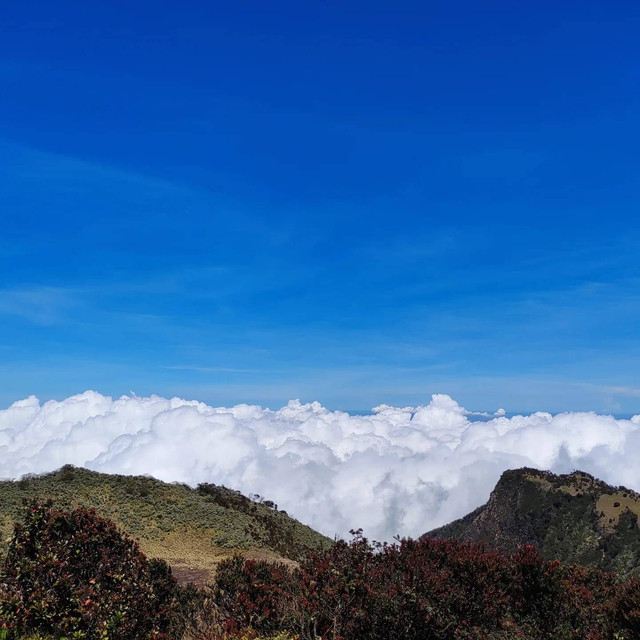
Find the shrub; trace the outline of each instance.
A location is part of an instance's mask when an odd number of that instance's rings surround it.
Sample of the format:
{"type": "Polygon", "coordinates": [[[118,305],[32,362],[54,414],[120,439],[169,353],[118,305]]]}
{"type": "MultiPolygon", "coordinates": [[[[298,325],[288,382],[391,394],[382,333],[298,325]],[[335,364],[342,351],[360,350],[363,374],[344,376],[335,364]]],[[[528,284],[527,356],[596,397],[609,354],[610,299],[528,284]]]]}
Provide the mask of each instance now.
{"type": "Polygon", "coordinates": [[[260,633],[271,633],[279,631],[289,623],[287,619],[291,606],[293,593],[293,575],[290,569],[284,564],[264,561],[246,560],[241,556],[237,555],[223,561],[218,567],[213,595],[215,605],[226,614],[224,629],[229,633],[239,633],[242,629],[251,628],[260,633]]]}
{"type": "Polygon", "coordinates": [[[632,639],[640,638],[640,583],[636,580],[632,579],[623,584],[616,595],[615,620],[617,627],[628,634],[624,637],[632,639]]]}
{"type": "Polygon", "coordinates": [[[49,505],[32,504],[28,508],[24,522],[16,526],[2,570],[0,613],[6,627],[22,633],[39,633],[88,639],[130,640],[163,637],[163,632],[171,627],[178,588],[168,566],[162,560],[149,563],[133,541],[123,536],[111,522],[97,516],[94,512],[80,509],[70,512],[56,511],[49,505]]]}
{"type": "Polygon", "coordinates": [[[488,551],[481,545],[423,538],[419,540],[403,539],[392,545],[371,544],[357,531],[352,543],[339,542],[327,551],[307,557],[295,571],[277,569],[265,562],[244,561],[240,556],[220,565],[215,592],[217,603],[228,616],[227,630],[236,632],[250,625],[258,632],[289,631],[303,640],[327,639],[354,640],[479,640],[544,639],[563,640],[631,640],[640,638],[640,584],[632,581],[619,584],[614,575],[599,570],[545,561],[534,547],[525,546],[511,557],[488,551]]]}

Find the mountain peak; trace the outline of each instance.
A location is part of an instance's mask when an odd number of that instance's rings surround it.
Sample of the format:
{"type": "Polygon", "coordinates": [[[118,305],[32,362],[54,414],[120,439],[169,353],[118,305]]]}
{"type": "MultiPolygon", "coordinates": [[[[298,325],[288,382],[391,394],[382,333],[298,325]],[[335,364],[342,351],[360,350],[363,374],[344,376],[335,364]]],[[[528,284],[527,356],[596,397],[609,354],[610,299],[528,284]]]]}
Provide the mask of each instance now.
{"type": "Polygon", "coordinates": [[[640,512],[640,494],[623,487],[614,487],[580,470],[561,475],[530,468],[505,471],[493,490],[487,503],[461,519],[427,533],[432,538],[454,538],[485,543],[488,547],[510,554],[523,544],[535,545],[546,558],[595,566],[625,574],[640,575],[640,530],[637,523],[640,512]]]}

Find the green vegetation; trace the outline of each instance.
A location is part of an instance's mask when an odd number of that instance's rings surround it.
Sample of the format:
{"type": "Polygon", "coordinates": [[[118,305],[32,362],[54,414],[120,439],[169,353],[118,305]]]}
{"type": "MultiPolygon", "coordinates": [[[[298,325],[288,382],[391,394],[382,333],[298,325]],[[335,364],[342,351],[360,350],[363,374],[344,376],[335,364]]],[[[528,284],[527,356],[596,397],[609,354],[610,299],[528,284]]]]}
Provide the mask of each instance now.
{"type": "Polygon", "coordinates": [[[533,546],[524,546],[511,556],[489,551],[482,545],[430,539],[402,539],[393,545],[370,544],[358,530],[350,543],[339,541],[322,552],[309,554],[296,565],[233,556],[220,563],[214,583],[206,589],[179,586],[166,562],[146,559],[134,541],[92,510],[60,511],[49,505],[31,504],[16,527],[0,570],[0,640],[510,640],[517,637],[523,640],[636,640],[640,635],[640,582],[596,569],[545,561],[533,546]]]}
{"type": "Polygon", "coordinates": [[[153,638],[167,640],[182,635],[181,613],[189,607],[167,564],[159,560],[148,560],[140,551],[136,543],[122,534],[113,523],[88,510],[58,511],[49,506],[34,503],[26,510],[24,521],[16,526],[0,571],[0,618],[6,636],[11,640],[23,633],[39,633],[76,640],[127,640],[134,638],[153,638]]]}
{"type": "Polygon", "coordinates": [[[461,519],[428,533],[431,537],[483,542],[490,547],[510,554],[523,544],[531,544],[538,547],[543,557],[595,567],[625,575],[640,576],[640,530],[638,524],[640,509],[640,495],[623,487],[612,487],[583,472],[561,475],[530,469],[521,469],[505,472],[493,492],[488,503],[461,519]]]}
{"type": "Polygon", "coordinates": [[[194,489],[182,484],[168,484],[149,477],[102,474],[66,465],[57,472],[39,476],[28,476],[18,481],[0,481],[0,519],[2,538],[0,555],[4,552],[14,523],[22,516],[25,501],[50,499],[59,509],[73,509],[81,506],[95,509],[103,516],[113,521],[129,536],[136,540],[146,555],[166,559],[181,580],[205,583],[211,580],[217,563],[240,549],[246,557],[271,560],[284,559],[295,561],[311,551],[318,550],[331,544],[330,540],[278,510],[272,503],[257,498],[252,500],[233,490],[209,484],[194,489]]]}
{"type": "MultiPolygon", "coordinates": [[[[597,569],[545,559],[533,545],[521,545],[511,554],[488,550],[486,545],[425,537],[419,540],[399,539],[394,545],[369,543],[358,530],[350,543],[342,541],[300,555],[297,562],[255,558],[234,554],[219,562],[214,578],[206,587],[180,586],[166,561],[146,558],[137,543],[110,521],[85,508],[60,509],[52,505],[33,502],[21,510],[0,565],[0,640],[513,640],[637,640],[640,636],[640,581],[597,569]]],[[[527,508],[501,523],[521,526],[528,535],[535,535],[540,510],[546,509],[548,503],[537,487],[578,498],[560,519],[568,529],[555,528],[557,544],[573,548],[579,542],[589,549],[588,534],[571,530],[572,517],[585,511],[585,491],[573,485],[554,486],[552,479],[526,472],[515,475],[524,481],[520,491],[492,497],[494,510],[510,502],[527,508]]],[[[227,489],[205,486],[189,492],[229,503],[222,508],[253,511],[253,502],[227,489]]],[[[44,478],[69,485],[87,476],[100,479],[100,475],[69,468],[44,478]]],[[[612,536],[621,526],[632,532],[635,514],[628,508],[609,527],[612,536]]],[[[147,478],[126,483],[127,491],[143,489],[145,501],[155,493],[147,478]]],[[[620,563],[632,557],[623,536],[613,556],[620,563]]],[[[482,520],[493,512],[478,510],[473,518],[482,520]]],[[[501,540],[512,540],[516,529],[508,529],[501,540]]],[[[611,507],[620,502],[614,491],[611,507]]],[[[123,479],[106,476],[112,483],[123,479]]],[[[33,478],[24,483],[32,488],[33,478]]]]}
{"type": "Polygon", "coordinates": [[[532,546],[524,546],[511,556],[489,551],[481,545],[425,538],[418,540],[403,539],[392,545],[371,545],[357,532],[352,543],[339,542],[326,552],[308,557],[294,570],[285,566],[234,558],[221,563],[214,588],[214,599],[219,608],[227,613],[225,629],[233,634],[248,626],[261,633],[272,633],[274,629],[287,630],[301,640],[508,640],[637,640],[640,636],[640,583],[631,579],[620,581],[615,575],[596,569],[545,561],[532,546]]]}

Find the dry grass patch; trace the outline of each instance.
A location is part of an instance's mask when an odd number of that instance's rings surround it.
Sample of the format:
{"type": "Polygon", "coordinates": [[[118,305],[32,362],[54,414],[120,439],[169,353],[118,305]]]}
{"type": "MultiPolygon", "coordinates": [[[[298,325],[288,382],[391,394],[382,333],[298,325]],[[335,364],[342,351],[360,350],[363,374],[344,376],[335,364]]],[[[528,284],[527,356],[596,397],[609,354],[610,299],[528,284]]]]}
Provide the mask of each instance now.
{"type": "Polygon", "coordinates": [[[640,517],[640,499],[637,494],[629,492],[621,492],[619,491],[612,494],[605,494],[601,495],[596,504],[596,510],[600,517],[601,526],[606,530],[613,530],[618,523],[621,514],[627,510],[640,517]]]}

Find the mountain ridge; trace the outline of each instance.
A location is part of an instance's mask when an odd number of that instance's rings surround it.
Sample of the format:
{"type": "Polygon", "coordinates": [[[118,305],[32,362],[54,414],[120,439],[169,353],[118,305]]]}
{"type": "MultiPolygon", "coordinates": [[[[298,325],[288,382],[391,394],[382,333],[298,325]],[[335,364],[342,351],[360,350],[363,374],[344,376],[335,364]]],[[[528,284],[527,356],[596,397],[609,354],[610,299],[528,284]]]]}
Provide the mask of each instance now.
{"type": "Polygon", "coordinates": [[[504,471],[486,503],[460,519],[426,533],[428,537],[480,542],[497,551],[512,553],[524,543],[536,546],[545,558],[598,567],[625,575],[640,576],[640,530],[637,523],[640,512],[640,494],[622,486],[614,487],[583,471],[559,475],[531,468],[504,471]]]}
{"type": "Polygon", "coordinates": [[[311,551],[316,551],[331,545],[331,540],[291,517],[272,502],[257,496],[250,498],[237,491],[213,484],[202,484],[195,488],[179,483],[166,483],[149,476],[130,476],[100,473],[83,468],[67,465],[56,471],[40,475],[28,475],[19,480],[0,480],[0,556],[4,551],[14,523],[21,519],[25,502],[51,500],[56,508],[67,509],[82,507],[95,509],[98,514],[111,520],[126,534],[136,540],[146,555],[165,559],[183,582],[191,580],[202,584],[211,580],[218,562],[238,551],[248,558],[294,562],[311,551]]]}

